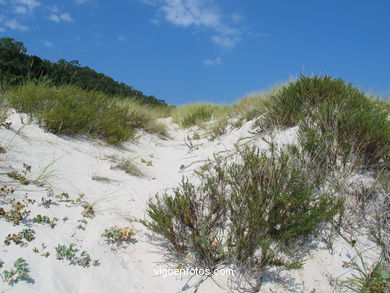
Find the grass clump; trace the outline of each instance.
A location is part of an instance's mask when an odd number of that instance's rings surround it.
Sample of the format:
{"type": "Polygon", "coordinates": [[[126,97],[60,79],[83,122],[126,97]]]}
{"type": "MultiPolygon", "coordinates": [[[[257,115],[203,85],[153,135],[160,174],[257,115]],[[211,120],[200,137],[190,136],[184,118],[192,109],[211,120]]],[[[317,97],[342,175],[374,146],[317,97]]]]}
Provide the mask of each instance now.
{"type": "Polygon", "coordinates": [[[178,124],[182,127],[186,128],[197,125],[198,126],[204,126],[204,123],[209,121],[223,114],[223,112],[230,108],[226,107],[228,106],[223,106],[206,103],[200,103],[196,104],[185,105],[178,107],[173,111],[172,116],[173,121],[178,124]]]}
{"type": "Polygon", "coordinates": [[[341,286],[349,289],[353,292],[368,293],[385,293],[390,291],[390,270],[384,266],[382,262],[378,261],[369,266],[366,262],[361,253],[355,248],[357,255],[358,260],[354,258],[350,259],[352,260],[344,265],[351,268],[356,272],[352,276],[346,280],[341,281],[341,286]]]}
{"type": "Polygon", "coordinates": [[[316,76],[310,77],[302,76],[296,82],[291,82],[285,86],[274,96],[266,104],[265,116],[257,121],[260,128],[287,127],[299,125],[299,129],[302,145],[318,157],[323,157],[330,162],[341,158],[344,163],[354,155],[361,165],[373,169],[390,168],[390,111],[388,105],[371,98],[358,89],[340,79],[334,79],[328,76],[316,76]]]}
{"type": "Polygon", "coordinates": [[[126,173],[131,175],[139,177],[143,176],[143,174],[141,170],[137,164],[136,164],[132,158],[126,158],[128,159],[122,158],[121,160],[120,158],[115,167],[116,168],[122,170],[126,173]]]}
{"type": "Polygon", "coordinates": [[[180,186],[167,193],[159,195],[148,203],[147,213],[151,220],[143,222],[148,228],[164,237],[170,244],[171,250],[179,262],[185,261],[211,269],[222,263],[256,271],[269,266],[279,266],[287,268],[296,268],[302,266],[302,259],[296,252],[299,241],[317,232],[319,225],[330,220],[343,209],[343,202],[335,196],[320,189],[323,183],[322,174],[315,166],[309,167],[289,150],[279,153],[271,148],[271,154],[248,147],[240,152],[240,162],[231,162],[221,157],[217,157],[198,173],[201,184],[197,187],[184,179],[180,186]]]}
{"type": "Polygon", "coordinates": [[[136,130],[142,122],[139,116],[125,108],[118,105],[106,95],[100,92],[83,90],[75,86],[68,85],[54,86],[47,82],[27,82],[10,90],[6,93],[8,94],[11,106],[21,111],[37,117],[40,122],[47,130],[57,134],[83,134],[95,138],[100,138],[111,144],[118,144],[133,138],[136,130]]]}
{"type": "Polygon", "coordinates": [[[241,127],[244,121],[248,121],[260,116],[264,113],[265,103],[270,97],[271,93],[275,93],[280,89],[276,88],[270,92],[251,94],[235,103],[230,105],[222,105],[207,103],[190,104],[177,107],[172,112],[172,120],[184,128],[195,126],[205,129],[209,139],[213,140],[226,133],[229,127],[236,128],[241,127]]]}
{"type": "Polygon", "coordinates": [[[163,106],[159,106],[142,104],[132,99],[128,99],[116,98],[114,103],[118,106],[127,110],[129,114],[135,118],[134,121],[137,125],[138,128],[142,128],[147,132],[156,134],[163,138],[167,138],[168,136],[167,128],[165,124],[157,120],[160,118],[164,118],[169,117],[172,111],[173,107],[163,106]]]}
{"type": "MultiPolygon", "coordinates": [[[[10,113],[9,110],[8,106],[6,102],[2,96],[1,96],[0,97],[0,127],[4,127],[9,128],[11,124],[6,122],[8,118],[10,113]]],[[[0,96],[1,94],[0,92],[0,96]]]]}

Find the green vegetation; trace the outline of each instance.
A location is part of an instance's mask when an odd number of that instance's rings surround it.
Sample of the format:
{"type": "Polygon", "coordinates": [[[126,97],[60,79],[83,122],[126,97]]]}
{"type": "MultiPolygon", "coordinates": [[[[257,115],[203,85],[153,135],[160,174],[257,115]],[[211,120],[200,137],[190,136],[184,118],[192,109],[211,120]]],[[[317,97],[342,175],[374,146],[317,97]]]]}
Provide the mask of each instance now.
{"type": "MultiPolygon", "coordinates": [[[[23,258],[17,258],[13,264],[13,268],[9,270],[4,270],[0,275],[0,276],[5,284],[6,283],[9,285],[13,285],[22,280],[26,281],[30,278],[29,273],[28,265],[27,264],[23,258]]],[[[4,262],[0,260],[0,269],[4,266],[4,262]]]]}
{"type": "Polygon", "coordinates": [[[57,253],[56,258],[59,260],[65,260],[63,259],[70,261],[70,264],[75,264],[79,265],[83,267],[88,267],[92,264],[94,266],[99,266],[100,264],[98,260],[92,260],[90,256],[86,251],[82,251],[79,255],[77,255],[78,251],[79,250],[75,248],[77,244],[71,243],[68,247],[65,245],[56,245],[55,249],[57,253]]]}
{"type": "Polygon", "coordinates": [[[53,63],[35,56],[26,55],[27,50],[22,42],[18,42],[11,38],[0,38],[0,125],[4,125],[7,114],[8,105],[19,111],[29,114],[31,118],[37,119],[45,129],[56,134],[78,135],[84,135],[105,140],[108,144],[119,144],[133,138],[138,129],[142,129],[150,133],[155,133],[164,138],[168,136],[165,124],[155,121],[159,118],[168,116],[172,109],[163,100],[159,100],[152,96],[146,96],[141,92],[133,89],[129,86],[117,82],[103,74],[99,74],[87,67],[81,67],[76,60],[69,62],[62,59],[57,63],[53,63]]]}
{"type": "Polygon", "coordinates": [[[361,286],[357,292],[382,292],[388,284],[389,251],[388,246],[388,211],[389,203],[388,172],[390,168],[390,106],[386,103],[375,99],[341,80],[325,76],[302,77],[268,93],[251,96],[229,107],[206,104],[188,105],[176,108],[173,112],[173,119],[183,127],[199,126],[208,130],[212,138],[224,134],[229,126],[238,127],[246,120],[256,119],[257,133],[261,136],[265,131],[298,126],[298,143],[280,148],[271,143],[268,150],[246,147],[238,151],[239,158],[234,162],[228,157],[217,156],[197,172],[197,186],[184,178],[178,188],[155,196],[148,204],[147,213],[149,217],[143,224],[168,242],[170,250],[178,263],[215,269],[219,265],[232,265],[242,269],[243,274],[250,273],[259,274],[262,268],[277,266],[289,269],[300,267],[303,263],[304,252],[298,253],[298,244],[303,245],[330,223],[337,231],[349,225],[366,225],[384,255],[372,270],[366,270],[364,276],[357,281],[361,286]],[[355,185],[352,192],[346,192],[349,175],[368,170],[374,182],[373,186],[355,185]],[[354,223],[344,217],[351,213],[361,220],[354,223]],[[376,218],[369,223],[364,214],[369,210],[376,218]]]}
{"type": "Polygon", "coordinates": [[[106,94],[110,96],[116,96],[135,99],[140,103],[160,106],[165,105],[165,101],[157,99],[153,96],[146,96],[140,91],[134,89],[130,86],[115,81],[111,78],[105,75],[87,67],[82,67],[77,60],[68,61],[61,59],[57,62],[53,62],[39,58],[38,56],[32,56],[27,54],[27,50],[22,42],[18,42],[11,38],[0,38],[0,88],[9,85],[13,86],[22,84],[27,80],[50,80],[56,86],[73,85],[87,91],[98,91],[106,94]]]}
{"type": "Polygon", "coordinates": [[[369,168],[379,169],[390,168],[390,119],[389,121],[390,111],[388,104],[372,99],[358,89],[340,79],[334,79],[328,76],[321,76],[307,77],[303,76],[295,82],[291,82],[284,87],[266,103],[265,117],[258,120],[258,124],[261,129],[299,125],[300,136],[303,147],[310,151],[324,163],[333,165],[337,159],[341,159],[344,164],[355,155],[355,160],[369,168]]]}
{"type": "MultiPolygon", "coordinates": [[[[0,96],[0,127],[4,127],[3,126],[7,127],[6,121],[9,115],[9,111],[8,106],[4,98],[5,97],[0,96]]],[[[9,125],[8,126],[9,128],[9,125]]]]}
{"type": "Polygon", "coordinates": [[[244,121],[248,121],[260,116],[264,113],[265,105],[273,93],[278,93],[279,87],[268,92],[252,94],[240,100],[236,103],[231,105],[220,105],[205,103],[190,104],[177,107],[171,110],[173,123],[174,122],[185,128],[196,126],[205,129],[210,139],[214,139],[226,133],[229,126],[235,128],[240,127],[244,121]]]}
{"type": "Polygon", "coordinates": [[[121,228],[115,226],[107,229],[103,232],[101,236],[109,243],[117,243],[126,242],[130,241],[135,234],[134,230],[133,229],[129,227],[125,227],[121,228]]]}
{"type": "Polygon", "coordinates": [[[19,201],[14,200],[16,199],[10,199],[9,202],[11,206],[11,209],[7,211],[2,207],[0,207],[0,218],[4,218],[7,222],[12,222],[15,226],[20,224],[20,222],[24,221],[30,213],[29,209],[28,211],[27,209],[27,205],[19,201]]]}
{"type": "Polygon", "coordinates": [[[139,167],[134,161],[134,160],[130,158],[124,159],[126,158],[121,158],[123,159],[120,159],[115,167],[131,175],[140,177],[144,175],[143,174],[139,167]]]}
{"type": "Polygon", "coordinates": [[[297,242],[306,236],[316,233],[320,224],[330,220],[343,209],[342,200],[329,192],[320,191],[323,181],[323,177],[319,169],[295,155],[297,149],[289,149],[278,154],[271,145],[271,155],[249,147],[240,152],[240,163],[230,163],[222,157],[218,157],[203,168],[198,174],[201,183],[197,187],[184,179],[179,187],[162,195],[157,195],[155,199],[149,202],[147,212],[151,220],[144,223],[148,228],[166,238],[179,262],[191,255],[191,261],[197,265],[212,268],[221,263],[237,265],[252,269],[258,269],[269,266],[281,266],[287,268],[295,268],[302,265],[302,259],[295,254],[297,242]]]}
{"type": "Polygon", "coordinates": [[[380,260],[369,267],[366,262],[362,255],[359,251],[355,249],[357,253],[357,257],[359,261],[353,259],[348,263],[346,265],[354,270],[357,274],[353,274],[353,277],[350,278],[341,282],[342,286],[352,290],[352,292],[365,293],[384,293],[389,292],[390,288],[390,270],[386,269],[380,260]]]}
{"type": "Polygon", "coordinates": [[[172,116],[173,121],[178,124],[182,127],[187,128],[195,125],[200,126],[204,125],[204,123],[209,121],[222,113],[228,107],[211,104],[205,103],[200,103],[196,104],[185,105],[178,107],[173,111],[172,116]]]}
{"type": "Polygon", "coordinates": [[[128,140],[134,137],[136,130],[148,124],[143,115],[135,111],[130,111],[129,108],[121,106],[101,92],[83,90],[77,87],[69,85],[54,86],[47,82],[27,82],[17,87],[12,89],[7,92],[11,106],[18,110],[29,114],[37,118],[44,128],[56,134],[84,134],[94,138],[100,138],[111,144],[118,144],[128,140]]]}
{"type": "Polygon", "coordinates": [[[47,224],[52,228],[54,228],[55,227],[58,220],[56,217],[51,218],[47,216],[43,216],[39,214],[37,216],[33,218],[33,222],[36,223],[43,224],[47,224]]]}
{"type": "Polygon", "coordinates": [[[35,239],[35,231],[31,229],[23,229],[22,231],[16,234],[8,234],[8,235],[4,241],[4,244],[8,246],[9,245],[11,244],[11,241],[15,243],[17,245],[21,244],[25,245],[26,244],[23,240],[30,242],[35,239]]]}
{"type": "Polygon", "coordinates": [[[115,101],[116,105],[122,108],[127,109],[127,111],[137,119],[139,127],[150,133],[154,133],[158,135],[162,138],[166,138],[168,137],[166,125],[162,123],[157,121],[157,119],[169,117],[174,107],[171,106],[159,107],[143,104],[140,103],[133,99],[126,99],[116,98],[115,101]]]}
{"type": "Polygon", "coordinates": [[[55,247],[55,249],[57,253],[57,259],[61,260],[65,259],[68,260],[72,260],[76,255],[76,251],[77,251],[74,247],[77,245],[72,243],[68,246],[70,247],[66,247],[66,245],[59,245],[55,247]]]}

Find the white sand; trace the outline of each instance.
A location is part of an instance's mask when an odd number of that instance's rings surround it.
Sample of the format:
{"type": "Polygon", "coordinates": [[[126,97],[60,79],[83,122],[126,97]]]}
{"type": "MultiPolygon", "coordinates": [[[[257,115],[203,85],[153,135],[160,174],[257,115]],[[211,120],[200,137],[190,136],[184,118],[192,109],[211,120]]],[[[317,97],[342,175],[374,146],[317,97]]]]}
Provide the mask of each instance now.
{"type": "MultiPolygon", "coordinates": [[[[101,142],[79,138],[60,136],[45,132],[35,124],[23,124],[21,120],[27,121],[27,117],[14,113],[8,120],[12,122],[11,129],[0,128],[0,145],[5,146],[8,152],[0,155],[0,179],[4,184],[15,187],[16,193],[10,196],[21,199],[25,194],[38,202],[29,206],[31,212],[30,219],[38,214],[59,218],[58,224],[52,229],[46,225],[32,223],[31,228],[35,230],[37,238],[24,247],[13,244],[7,246],[2,243],[6,235],[21,231],[26,225],[15,226],[0,218],[0,258],[8,269],[16,258],[23,257],[29,265],[32,283],[20,282],[11,287],[6,285],[0,286],[0,292],[80,292],[84,293],[115,292],[193,292],[194,286],[202,277],[156,276],[155,270],[173,268],[176,264],[168,263],[164,255],[165,251],[160,244],[141,224],[128,222],[130,218],[144,218],[147,200],[156,193],[177,185],[183,175],[191,177],[194,171],[202,162],[216,152],[233,151],[236,143],[242,144],[250,142],[265,147],[267,144],[250,134],[252,122],[245,123],[242,128],[233,131],[210,143],[207,139],[193,140],[192,150],[184,143],[187,135],[192,136],[193,131],[176,129],[167,118],[171,139],[165,140],[153,135],[143,133],[136,143],[127,143],[120,147],[112,147],[101,142]],[[56,259],[55,245],[75,243],[79,249],[88,251],[92,259],[99,259],[101,266],[85,268],[56,259]],[[136,230],[135,243],[114,251],[100,238],[104,229],[116,225],[130,225],[136,230]],[[87,201],[94,204],[95,218],[89,219],[84,231],[77,228],[82,218],[82,207],[59,201],[54,197],[48,197],[50,190],[54,195],[65,191],[74,200],[82,193],[87,201]],[[113,157],[134,158],[145,177],[136,177],[114,168],[113,157]],[[23,172],[23,162],[32,166],[32,171],[25,176],[31,179],[39,179],[45,184],[41,187],[36,184],[22,185],[6,176],[9,171],[23,172]],[[47,208],[38,205],[42,197],[51,199],[58,204],[47,208]],[[41,256],[41,252],[50,252],[49,258],[41,256]],[[148,166],[140,160],[152,161],[152,166],[148,166]],[[70,219],[65,222],[61,221],[65,215],[70,219]],[[34,247],[39,249],[39,253],[31,252],[34,247]],[[42,250],[42,242],[48,247],[42,250]]],[[[354,250],[341,238],[335,239],[333,255],[322,241],[308,255],[304,270],[266,276],[261,292],[309,292],[314,288],[318,292],[328,292],[332,290],[329,284],[328,275],[343,278],[348,271],[342,267],[343,261],[348,261],[348,254],[355,255],[354,250]],[[279,280],[291,280],[283,285],[279,280]]],[[[231,292],[227,277],[218,277],[219,287],[210,277],[201,285],[198,292],[231,292]]],[[[294,143],[296,139],[296,127],[274,134],[274,140],[280,144],[294,143]]],[[[361,240],[362,245],[367,245],[367,240],[361,240]]]]}

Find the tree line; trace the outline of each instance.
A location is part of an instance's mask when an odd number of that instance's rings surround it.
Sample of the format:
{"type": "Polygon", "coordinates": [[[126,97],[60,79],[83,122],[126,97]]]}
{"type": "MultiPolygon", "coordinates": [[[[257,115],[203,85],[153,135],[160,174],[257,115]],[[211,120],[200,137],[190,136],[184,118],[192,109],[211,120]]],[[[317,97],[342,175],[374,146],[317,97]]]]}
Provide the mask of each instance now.
{"type": "Polygon", "coordinates": [[[103,92],[109,95],[127,98],[128,97],[135,99],[141,103],[155,105],[166,105],[166,102],[153,96],[146,96],[141,91],[134,89],[130,86],[116,81],[103,73],[99,73],[92,69],[86,66],[81,66],[78,60],[67,61],[63,58],[55,62],[43,59],[37,56],[28,54],[23,42],[17,41],[12,38],[6,37],[0,39],[0,84],[15,85],[21,84],[25,79],[32,80],[49,79],[54,85],[69,84],[74,85],[86,90],[94,90],[103,92]]]}

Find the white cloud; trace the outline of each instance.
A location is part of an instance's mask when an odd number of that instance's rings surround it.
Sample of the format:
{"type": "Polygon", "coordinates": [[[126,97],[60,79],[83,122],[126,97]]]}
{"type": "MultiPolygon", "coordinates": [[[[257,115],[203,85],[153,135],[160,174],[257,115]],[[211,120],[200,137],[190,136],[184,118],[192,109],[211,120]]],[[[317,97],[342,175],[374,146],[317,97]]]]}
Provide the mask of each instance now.
{"type": "Polygon", "coordinates": [[[204,1],[198,0],[164,0],[159,10],[163,13],[166,20],[167,21],[179,26],[187,27],[192,25],[196,26],[215,27],[220,26],[220,16],[217,10],[206,6],[204,1]]]}
{"type": "Polygon", "coordinates": [[[48,47],[52,47],[55,45],[53,43],[47,40],[45,40],[44,39],[43,44],[48,47]]]}
{"type": "Polygon", "coordinates": [[[239,35],[227,35],[221,34],[219,35],[215,35],[211,37],[212,41],[219,46],[228,48],[230,47],[234,47],[237,43],[241,41],[241,37],[240,39],[239,35]]]}
{"type": "Polygon", "coordinates": [[[39,1],[33,0],[11,0],[12,5],[13,3],[14,9],[14,13],[18,14],[22,14],[33,13],[34,9],[40,6],[41,3],[39,1]]]}
{"type": "Polygon", "coordinates": [[[61,21],[59,16],[56,14],[51,14],[49,17],[49,19],[55,22],[59,23],[61,21]]]}
{"type": "Polygon", "coordinates": [[[5,23],[6,26],[11,29],[14,30],[22,31],[23,32],[28,30],[29,29],[28,27],[21,24],[15,19],[10,19],[12,20],[7,20],[5,23]]]}
{"type": "MultiPolygon", "coordinates": [[[[160,18],[162,17],[165,21],[180,27],[188,28],[189,27],[210,29],[213,32],[212,41],[219,46],[224,47],[232,47],[238,43],[241,39],[241,34],[239,30],[233,27],[230,23],[237,23],[243,19],[242,15],[236,14],[227,18],[222,15],[217,7],[211,5],[211,2],[207,0],[141,0],[143,3],[157,7],[157,14],[160,18]]],[[[158,23],[155,19],[153,23],[158,23]]]]}
{"type": "Polygon", "coordinates": [[[64,21],[68,22],[72,22],[73,20],[71,16],[69,15],[71,14],[66,13],[62,13],[61,15],[60,13],[60,18],[64,21]]]}
{"type": "Polygon", "coordinates": [[[90,1],[91,0],[75,0],[75,3],[78,4],[84,4],[90,1]]]}
{"type": "Polygon", "coordinates": [[[222,59],[219,57],[214,58],[216,59],[207,59],[203,60],[203,65],[208,66],[212,66],[221,65],[222,63],[222,59]]]}
{"type": "Polygon", "coordinates": [[[13,12],[17,14],[27,14],[28,12],[28,11],[27,7],[23,6],[15,6],[13,12]]]}
{"type": "Polygon", "coordinates": [[[116,38],[120,41],[127,41],[127,38],[123,36],[120,35],[116,38]]]}
{"type": "Polygon", "coordinates": [[[0,32],[4,32],[6,30],[4,28],[0,27],[0,32]]]}
{"type": "Polygon", "coordinates": [[[49,17],[49,19],[53,21],[58,23],[62,21],[68,22],[72,22],[74,21],[72,17],[71,17],[69,13],[63,13],[59,14],[55,13],[52,13],[49,17]]]}

